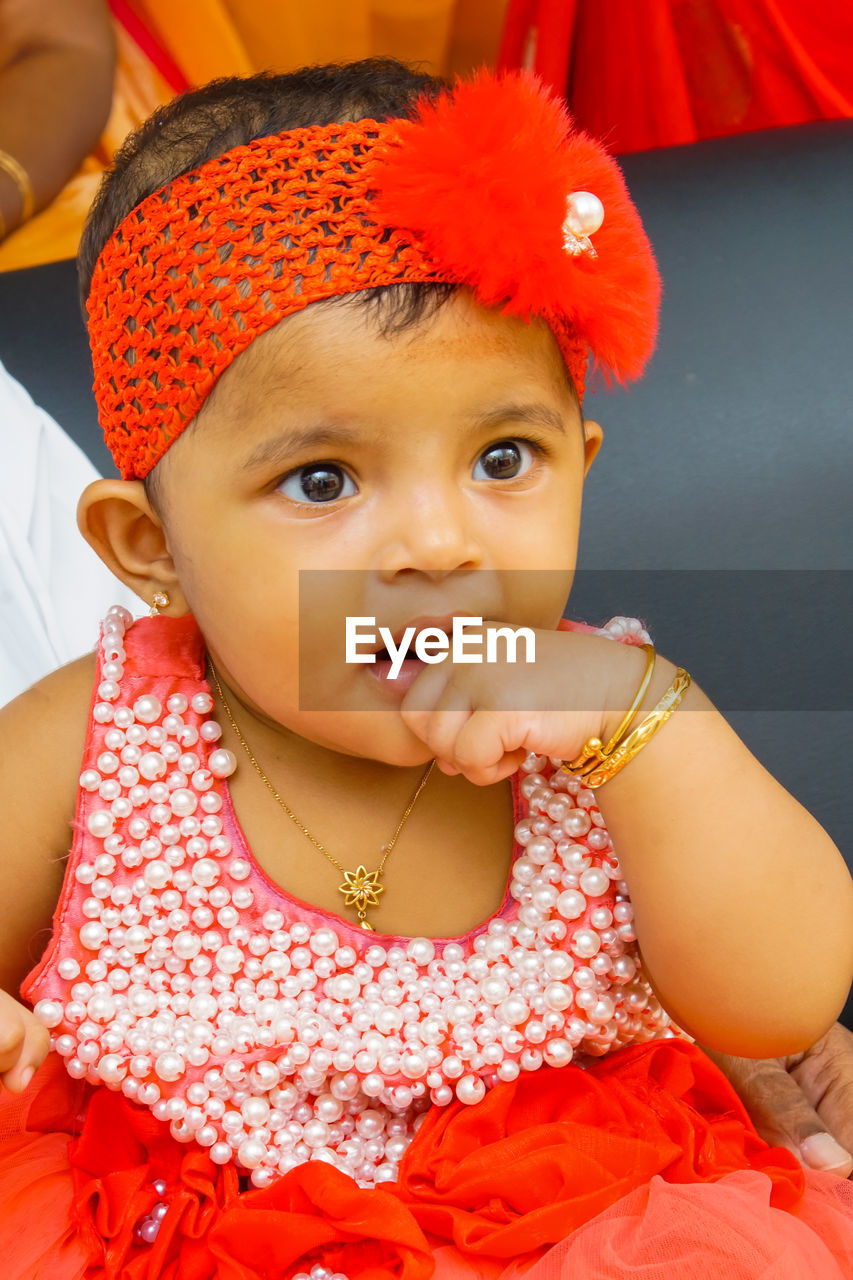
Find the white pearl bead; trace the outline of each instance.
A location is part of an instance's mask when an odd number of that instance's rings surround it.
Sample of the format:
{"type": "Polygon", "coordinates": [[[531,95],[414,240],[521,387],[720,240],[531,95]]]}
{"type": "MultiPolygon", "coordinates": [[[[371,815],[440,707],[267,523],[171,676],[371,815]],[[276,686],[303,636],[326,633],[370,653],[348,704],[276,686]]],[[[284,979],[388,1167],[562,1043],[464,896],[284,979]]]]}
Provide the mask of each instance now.
{"type": "Polygon", "coordinates": [[[217,778],[227,778],[234,773],[237,763],[235,754],[226,748],[220,748],[212,752],[208,760],[208,766],[211,773],[217,778]]]}
{"type": "Polygon", "coordinates": [[[177,1053],[168,1051],[159,1055],[154,1064],[155,1073],[163,1080],[169,1082],[175,1081],[184,1073],[186,1066],[184,1059],[177,1053]]]}
{"type": "Polygon", "coordinates": [[[81,927],[79,934],[82,945],[89,950],[98,950],[106,940],[107,934],[106,930],[102,924],[93,921],[81,927]]]}
{"type": "Polygon", "coordinates": [[[201,941],[195,933],[183,930],[174,936],[172,945],[175,954],[184,960],[189,960],[198,955],[201,948],[201,941]]]}
{"type": "Polygon", "coordinates": [[[568,1008],[572,1005],[574,997],[571,987],[562,983],[555,982],[549,984],[545,989],[544,996],[547,1007],[553,1010],[562,1011],[568,1008]]]}
{"type": "Polygon", "coordinates": [[[95,810],[89,816],[87,820],[87,827],[90,833],[97,838],[103,839],[114,832],[115,820],[112,814],[106,810],[95,810]]]}
{"type": "Polygon", "coordinates": [[[599,198],[592,193],[585,191],[578,191],[570,194],[567,198],[565,224],[571,232],[577,236],[590,236],[596,233],[602,225],[604,220],[604,208],[599,198]]]}
{"type": "Polygon", "coordinates": [[[264,1125],[269,1118],[270,1108],[269,1102],[264,1098],[253,1095],[244,1101],[241,1107],[241,1113],[247,1125],[254,1127],[264,1125]]]}
{"type": "Polygon", "coordinates": [[[571,1062],[573,1055],[572,1045],[564,1039],[553,1039],[545,1047],[543,1053],[544,1060],[549,1066],[557,1068],[566,1066],[571,1062]]]}
{"type": "Polygon", "coordinates": [[[416,965],[425,967],[432,962],[435,956],[435,947],[432,941],[427,938],[420,937],[412,940],[409,944],[407,950],[407,954],[416,965]]]}
{"type": "Polygon", "coordinates": [[[161,717],[162,707],[158,699],[152,695],[143,695],[136,700],[133,705],[133,712],[136,719],[143,724],[153,724],[161,717]]]}
{"type": "Polygon", "coordinates": [[[308,1147],[314,1149],[322,1147],[327,1144],[329,1137],[329,1127],[323,1120],[315,1119],[307,1122],[303,1127],[303,1140],[308,1147]]]}
{"type": "Polygon", "coordinates": [[[610,883],[609,878],[604,871],[596,867],[591,867],[580,876],[579,887],[583,892],[591,897],[598,897],[607,892],[610,883]]]}
{"type": "Polygon", "coordinates": [[[148,887],[157,889],[162,888],[172,879],[172,869],[163,861],[158,859],[151,862],[144,868],[143,877],[144,882],[148,887]]]}
{"type": "Polygon", "coordinates": [[[92,996],[87,1005],[88,1016],[95,1021],[108,1022],[114,1017],[116,1010],[116,1002],[113,997],[105,993],[99,993],[92,996]]]}
{"type": "Polygon", "coordinates": [[[34,1016],[48,1028],[57,1026],[62,1021],[63,1015],[63,1010],[61,1005],[56,1001],[45,999],[36,1003],[33,1009],[34,1016]]]}
{"type": "Polygon", "coordinates": [[[529,1015],[529,1008],[527,1004],[520,996],[510,996],[497,1007],[497,1016],[500,1021],[508,1025],[518,1025],[524,1022],[529,1015]]]}
{"type": "Polygon", "coordinates": [[[586,908],[586,900],[583,895],[576,890],[569,889],[559,895],[556,905],[556,910],[565,919],[571,920],[579,918],[584,912],[586,908]]]}
{"type": "MultiPolygon", "coordinates": [[[[139,757],[138,768],[140,775],[150,782],[163,777],[167,771],[167,763],[163,756],[160,752],[150,751],[139,757]]],[[[151,794],[152,800],[157,798],[152,789],[151,794]]]]}
{"type": "Polygon", "coordinates": [[[427,1063],[425,1057],[419,1052],[413,1051],[408,1053],[403,1054],[400,1060],[400,1069],[402,1073],[407,1079],[414,1080],[420,1079],[426,1074],[427,1068],[427,1063]]]}
{"type": "Polygon", "coordinates": [[[572,951],[580,957],[589,958],[598,953],[601,944],[599,936],[593,929],[579,929],[572,935],[572,951]]]}
{"type": "Polygon", "coordinates": [[[243,954],[238,947],[227,945],[219,949],[216,953],[216,962],[218,967],[222,973],[231,974],[236,973],[241,967],[244,959],[243,954]]]}
{"type": "Polygon", "coordinates": [[[482,1100],[485,1095],[486,1089],[484,1082],[479,1077],[472,1075],[467,1075],[457,1082],[455,1093],[460,1102],[467,1105],[473,1105],[482,1100]]]}
{"type": "Polygon", "coordinates": [[[321,928],[312,934],[309,940],[310,949],[316,956],[327,957],[333,955],[339,945],[339,939],[332,929],[321,928]]]}
{"type": "Polygon", "coordinates": [[[192,878],[198,885],[206,887],[211,887],[216,884],[220,875],[220,871],[219,867],[215,861],[209,858],[202,858],[194,863],[192,870],[192,878]]]}
{"type": "Polygon", "coordinates": [[[98,1069],[102,1080],[108,1085],[121,1083],[127,1072],[127,1066],[119,1053],[108,1053],[101,1058],[98,1069]]]}
{"type": "Polygon", "coordinates": [[[170,806],[174,814],[181,817],[185,817],[193,814],[198,806],[198,799],[193,791],[185,787],[178,787],[172,793],[170,799],[170,806]]]}

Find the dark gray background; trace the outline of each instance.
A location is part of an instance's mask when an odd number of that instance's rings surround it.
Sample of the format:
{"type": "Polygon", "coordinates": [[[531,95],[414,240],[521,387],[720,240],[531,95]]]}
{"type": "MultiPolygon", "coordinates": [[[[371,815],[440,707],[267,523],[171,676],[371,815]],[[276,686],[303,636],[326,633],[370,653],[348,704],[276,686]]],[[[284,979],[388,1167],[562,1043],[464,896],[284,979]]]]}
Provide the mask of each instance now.
{"type": "MultiPolygon", "coordinates": [[[[577,577],[567,613],[599,625],[616,613],[642,617],[661,653],[688,669],[763,764],[818,818],[853,867],[851,641],[853,637],[853,502],[851,498],[853,391],[853,245],[853,120],[773,130],[629,156],[620,161],[656,252],[665,286],[660,344],[647,376],[629,391],[595,392],[585,398],[585,413],[605,426],[604,444],[586,482],[577,577]]],[[[45,408],[76,438],[104,473],[114,473],[96,425],[85,336],[77,305],[73,265],[64,263],[0,276],[0,357],[45,408]]]]}

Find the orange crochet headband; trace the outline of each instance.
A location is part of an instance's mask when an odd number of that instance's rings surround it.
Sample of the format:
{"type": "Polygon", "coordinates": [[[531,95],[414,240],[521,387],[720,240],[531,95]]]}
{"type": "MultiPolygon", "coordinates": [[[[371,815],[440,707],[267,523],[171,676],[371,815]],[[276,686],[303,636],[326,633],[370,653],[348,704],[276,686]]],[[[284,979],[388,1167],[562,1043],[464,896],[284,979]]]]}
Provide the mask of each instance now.
{"type": "Polygon", "coordinates": [[[539,315],[551,326],[581,398],[589,353],[607,380],[638,377],[655,348],[661,282],[647,238],[616,163],[597,142],[576,130],[564,105],[527,72],[498,76],[483,71],[433,102],[422,102],[414,120],[359,121],[296,129],[234,148],[145,198],[119,225],[96,263],[87,306],[99,415],[108,446],[123,477],[144,478],[198,411],[221,373],[253,340],[284,317],[324,298],[395,283],[445,281],[469,286],[483,304],[527,319],[539,315]]]}

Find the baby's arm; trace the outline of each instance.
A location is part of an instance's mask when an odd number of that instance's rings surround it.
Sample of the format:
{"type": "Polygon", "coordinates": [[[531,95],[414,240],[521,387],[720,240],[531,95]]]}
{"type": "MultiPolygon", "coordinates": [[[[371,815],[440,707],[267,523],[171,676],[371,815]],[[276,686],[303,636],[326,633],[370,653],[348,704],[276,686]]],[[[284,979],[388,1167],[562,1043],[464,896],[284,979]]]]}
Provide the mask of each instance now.
{"type": "MultiPolygon", "coordinates": [[[[829,1028],[844,1003],[853,973],[853,884],[837,847],[812,815],[760,763],[694,682],[677,710],[634,759],[595,793],[629,884],[644,963],[661,1001],[683,1027],[712,1048],[751,1057],[771,1057],[807,1048],[829,1028]]],[[[645,669],[645,653],[639,649],[619,646],[604,740],[614,731],[624,708],[630,706],[645,669]]],[[[632,725],[638,725],[659,700],[675,676],[676,667],[658,653],[653,679],[632,725]]],[[[791,752],[822,750],[821,744],[791,742],[791,752]]]]}
{"type": "Polygon", "coordinates": [[[90,654],[53,673],[0,710],[0,802],[2,855],[0,859],[0,1080],[15,1092],[22,1087],[22,1073],[27,1066],[39,1067],[49,1049],[49,1034],[19,998],[20,984],[40,958],[50,938],[53,913],[59,897],[72,836],[73,817],[95,671],[95,656],[90,654]]]}

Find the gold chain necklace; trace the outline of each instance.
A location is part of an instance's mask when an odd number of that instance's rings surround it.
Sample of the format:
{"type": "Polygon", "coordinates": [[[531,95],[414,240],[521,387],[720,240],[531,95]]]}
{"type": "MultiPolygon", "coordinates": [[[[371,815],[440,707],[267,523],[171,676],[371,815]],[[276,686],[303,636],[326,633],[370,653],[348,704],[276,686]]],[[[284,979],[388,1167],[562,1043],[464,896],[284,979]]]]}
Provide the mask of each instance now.
{"type": "Polygon", "coordinates": [[[377,906],[379,897],[386,890],[379,882],[387,860],[405,823],[408,818],[436,763],[433,758],[425,771],[390,841],[382,846],[383,856],[378,868],[370,873],[360,864],[355,871],[347,871],[310,832],[287,805],[261,768],[233,716],[214,665],[208,656],[208,665],[222,705],[230,724],[255,770],[282,809],[312,843],[344,876],[344,883],[338,886],[338,891],[343,895],[346,906],[355,906],[361,928],[370,931],[376,931],[366,918],[366,910],[377,906]]]}

